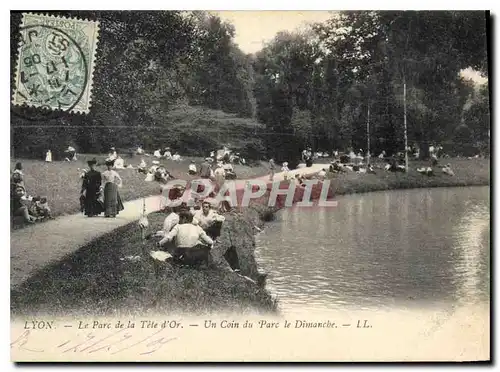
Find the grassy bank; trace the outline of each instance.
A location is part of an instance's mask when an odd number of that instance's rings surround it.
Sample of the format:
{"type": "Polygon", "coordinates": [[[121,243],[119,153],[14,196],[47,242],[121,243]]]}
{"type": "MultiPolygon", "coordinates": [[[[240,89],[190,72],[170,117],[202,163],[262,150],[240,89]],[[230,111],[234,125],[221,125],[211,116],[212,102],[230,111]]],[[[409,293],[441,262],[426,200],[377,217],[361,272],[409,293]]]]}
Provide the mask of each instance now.
{"type": "MultiPolygon", "coordinates": [[[[335,191],[336,195],[400,189],[443,187],[481,186],[490,185],[490,159],[445,159],[440,161],[443,165],[449,163],[455,174],[454,176],[450,176],[442,172],[440,167],[434,167],[434,175],[429,177],[421,174],[415,170],[419,167],[428,166],[428,162],[420,161],[411,161],[408,173],[398,173],[388,172],[382,169],[375,169],[376,174],[360,174],[353,172],[330,175],[335,191]]],[[[382,166],[386,164],[377,160],[376,164],[382,166]]]]}
{"type": "MultiPolygon", "coordinates": [[[[276,303],[268,292],[233,272],[215,268],[205,269],[196,269],[184,268],[168,265],[159,278],[155,278],[151,262],[140,261],[120,260],[125,257],[140,254],[141,250],[140,232],[135,222],[116,230],[89,244],[64,259],[45,268],[33,276],[20,287],[11,291],[11,310],[13,315],[93,315],[142,315],[162,313],[174,313],[206,314],[226,311],[242,313],[255,312],[267,313],[276,311],[276,303]]],[[[259,212],[253,209],[245,215],[237,214],[228,214],[218,244],[227,246],[229,233],[233,236],[231,242],[237,245],[243,273],[253,276],[256,270],[256,265],[253,253],[255,247],[253,238],[254,226],[260,223],[259,212]],[[252,235],[245,234],[244,230],[252,235]]],[[[160,230],[165,215],[160,213],[150,214],[151,231],[160,230]]],[[[153,248],[153,241],[149,241],[149,248],[153,248]]]]}
{"type": "MultiPolygon", "coordinates": [[[[86,161],[95,157],[99,162],[103,162],[106,156],[86,154],[80,155],[77,161],[71,162],[60,161],[49,163],[40,160],[11,159],[11,171],[19,160],[22,164],[27,192],[33,196],[46,196],[54,216],[77,213],[80,209],[79,198],[81,186],[80,169],[87,168],[86,161]]],[[[120,190],[120,195],[124,201],[134,200],[143,197],[160,193],[160,185],[156,182],[144,182],[145,175],[137,172],[137,169],[119,169],[118,172],[123,180],[123,186],[120,190]]],[[[196,178],[187,174],[188,167],[190,160],[195,160],[199,165],[204,159],[188,157],[179,162],[168,160],[160,161],[174,177],[189,180],[196,178]]],[[[263,175],[268,171],[263,164],[254,166],[234,165],[235,171],[239,178],[248,178],[263,175]]],[[[140,163],[141,157],[135,156],[131,158],[124,158],[126,165],[131,164],[136,167],[140,163]]],[[[145,161],[150,165],[153,158],[144,156],[145,161]]],[[[104,171],[105,167],[99,165],[98,170],[104,171]]]]}

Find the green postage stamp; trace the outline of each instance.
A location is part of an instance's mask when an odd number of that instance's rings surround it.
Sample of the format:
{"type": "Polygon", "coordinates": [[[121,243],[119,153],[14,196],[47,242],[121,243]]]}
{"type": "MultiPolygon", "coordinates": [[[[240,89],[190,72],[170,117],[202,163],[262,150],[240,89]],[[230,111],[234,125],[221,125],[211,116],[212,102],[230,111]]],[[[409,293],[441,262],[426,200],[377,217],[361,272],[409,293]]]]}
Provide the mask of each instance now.
{"type": "Polygon", "coordinates": [[[28,106],[51,110],[58,110],[76,113],[88,113],[90,109],[93,75],[99,28],[99,22],[56,16],[24,13],[20,29],[21,34],[18,51],[13,99],[12,104],[20,106],[28,106]]]}

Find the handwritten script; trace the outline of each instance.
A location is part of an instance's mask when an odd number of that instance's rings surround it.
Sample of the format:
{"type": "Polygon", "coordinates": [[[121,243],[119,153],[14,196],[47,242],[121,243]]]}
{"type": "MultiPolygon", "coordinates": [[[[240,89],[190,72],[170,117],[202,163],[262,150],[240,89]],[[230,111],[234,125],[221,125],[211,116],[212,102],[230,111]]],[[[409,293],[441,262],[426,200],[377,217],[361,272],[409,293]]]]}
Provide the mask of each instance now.
{"type": "MultiPolygon", "coordinates": [[[[118,331],[104,335],[93,332],[85,333],[76,337],[64,340],[63,342],[55,341],[53,345],[49,345],[43,349],[39,347],[40,343],[37,341],[37,347],[32,346],[32,335],[29,330],[24,331],[20,336],[11,343],[11,349],[17,348],[20,351],[25,351],[37,353],[43,353],[51,349],[55,349],[62,353],[69,353],[92,354],[99,352],[103,352],[112,355],[127,352],[136,352],[140,355],[150,355],[165,347],[166,344],[177,339],[177,337],[170,337],[166,335],[168,330],[164,329],[157,330],[149,334],[140,336],[132,334],[126,329],[120,329],[118,331]]],[[[44,340],[45,345],[51,340],[44,340]]]]}

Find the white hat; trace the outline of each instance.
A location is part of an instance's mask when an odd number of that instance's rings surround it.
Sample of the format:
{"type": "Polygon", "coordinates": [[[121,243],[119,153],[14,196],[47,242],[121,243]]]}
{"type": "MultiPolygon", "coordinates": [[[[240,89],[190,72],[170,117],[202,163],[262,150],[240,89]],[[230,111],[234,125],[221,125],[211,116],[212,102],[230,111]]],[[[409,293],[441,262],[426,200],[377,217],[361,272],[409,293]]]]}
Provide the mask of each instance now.
{"type": "Polygon", "coordinates": [[[204,199],[203,199],[202,203],[208,203],[212,206],[210,207],[214,207],[218,206],[219,202],[217,199],[209,197],[208,197],[204,199]]]}
{"type": "Polygon", "coordinates": [[[155,160],[153,160],[152,163],[156,165],[159,164],[159,161],[155,160]]]}

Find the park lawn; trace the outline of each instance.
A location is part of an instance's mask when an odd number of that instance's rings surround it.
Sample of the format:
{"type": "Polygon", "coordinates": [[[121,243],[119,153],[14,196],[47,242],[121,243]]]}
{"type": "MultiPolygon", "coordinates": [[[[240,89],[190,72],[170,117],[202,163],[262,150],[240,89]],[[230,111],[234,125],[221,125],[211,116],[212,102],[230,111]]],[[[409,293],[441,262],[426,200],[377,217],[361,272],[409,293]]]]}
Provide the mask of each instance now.
{"type": "MultiPolygon", "coordinates": [[[[183,268],[169,265],[162,272],[160,277],[156,279],[151,262],[143,260],[137,262],[121,259],[128,256],[140,255],[142,247],[140,231],[136,223],[132,223],[113,231],[79,249],[74,253],[42,269],[20,286],[11,291],[11,311],[13,316],[46,316],[50,315],[81,316],[153,315],[178,313],[205,314],[228,312],[269,314],[277,312],[277,301],[264,289],[234,273],[216,268],[204,269],[183,268]]],[[[152,213],[148,217],[152,231],[160,230],[165,216],[161,213],[152,213]]],[[[153,249],[154,239],[146,242],[148,249],[153,249]]]]}
{"type": "MultiPolygon", "coordinates": [[[[80,178],[81,170],[87,167],[86,161],[95,157],[99,163],[104,163],[106,155],[78,154],[78,160],[71,162],[60,161],[48,163],[41,160],[11,159],[11,171],[18,161],[22,163],[25,176],[25,182],[28,194],[32,196],[47,197],[53,216],[58,216],[76,213],[80,210],[79,198],[82,180],[80,178]]],[[[119,190],[122,201],[128,201],[160,193],[160,185],[156,182],[144,182],[145,175],[134,169],[119,169],[117,171],[123,179],[123,187],[119,190]]],[[[202,162],[203,158],[185,158],[180,162],[161,159],[161,164],[165,165],[171,174],[176,178],[190,180],[196,178],[187,174],[188,167],[190,160],[195,160],[198,165],[202,162]]],[[[267,173],[266,167],[262,164],[252,166],[234,165],[235,171],[239,178],[244,179],[262,175],[267,173]]],[[[125,157],[125,166],[131,163],[135,168],[140,163],[141,157],[135,155],[133,158],[125,157]]],[[[144,157],[147,164],[151,166],[152,157],[144,157]]],[[[105,171],[105,166],[98,166],[97,170],[105,171]]]]}

